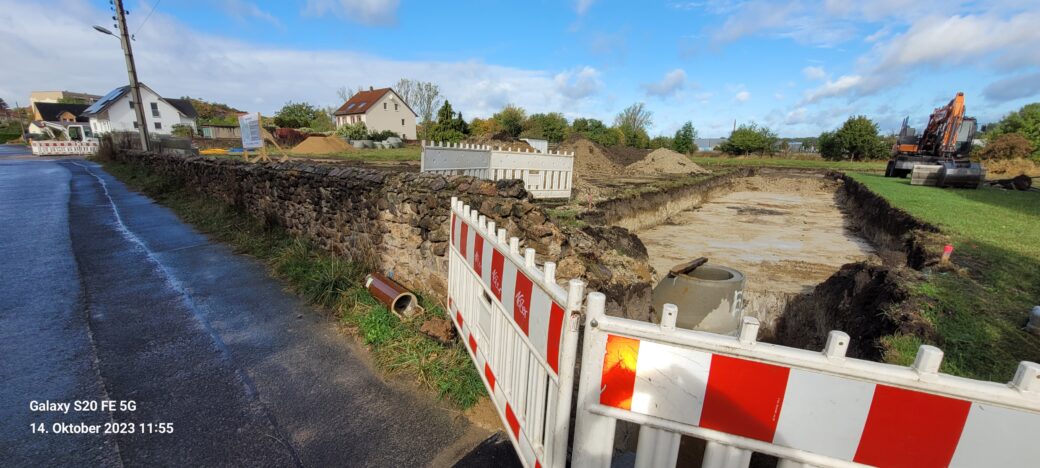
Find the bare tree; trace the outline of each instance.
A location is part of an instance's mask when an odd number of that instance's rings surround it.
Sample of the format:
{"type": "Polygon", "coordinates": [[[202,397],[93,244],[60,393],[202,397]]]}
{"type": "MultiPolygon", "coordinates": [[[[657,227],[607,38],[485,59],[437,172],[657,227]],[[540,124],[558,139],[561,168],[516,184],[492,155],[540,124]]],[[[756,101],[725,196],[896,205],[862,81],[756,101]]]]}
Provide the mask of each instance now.
{"type": "Polygon", "coordinates": [[[421,122],[426,123],[431,122],[435,111],[441,104],[443,100],[440,94],[439,86],[433,83],[401,78],[393,88],[402,98],[418,115],[421,122]]]}
{"type": "Polygon", "coordinates": [[[633,129],[647,130],[652,123],[652,113],[646,109],[644,103],[640,102],[629,106],[616,116],[614,123],[615,127],[627,127],[633,129]]]}
{"type": "Polygon", "coordinates": [[[350,87],[346,86],[342,86],[337,90],[337,94],[341,101],[345,102],[358,93],[363,91],[366,89],[362,86],[350,87]]]}

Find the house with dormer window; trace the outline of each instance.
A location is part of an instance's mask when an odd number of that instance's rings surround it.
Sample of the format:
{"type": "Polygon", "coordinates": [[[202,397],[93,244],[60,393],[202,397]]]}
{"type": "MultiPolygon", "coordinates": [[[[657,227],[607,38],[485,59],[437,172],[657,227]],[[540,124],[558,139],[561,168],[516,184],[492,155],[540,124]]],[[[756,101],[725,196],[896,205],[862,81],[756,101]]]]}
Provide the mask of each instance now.
{"type": "Polygon", "coordinates": [[[338,109],[334,113],[337,128],[350,124],[363,122],[368,130],[374,132],[389,130],[398,134],[405,139],[415,139],[417,115],[403,99],[391,88],[374,89],[370,87],[368,91],[360,91],[353,96],[338,109]]]}

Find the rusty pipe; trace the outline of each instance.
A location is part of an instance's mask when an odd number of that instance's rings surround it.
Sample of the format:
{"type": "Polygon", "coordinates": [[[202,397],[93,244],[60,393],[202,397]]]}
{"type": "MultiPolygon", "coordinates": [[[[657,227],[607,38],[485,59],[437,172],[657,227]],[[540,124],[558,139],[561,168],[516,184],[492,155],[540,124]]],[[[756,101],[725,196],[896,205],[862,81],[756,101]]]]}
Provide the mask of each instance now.
{"type": "Polygon", "coordinates": [[[367,289],[378,301],[386,306],[389,310],[400,318],[408,318],[423,310],[418,303],[417,297],[405,288],[391,279],[378,272],[373,272],[366,276],[365,283],[367,289]]]}

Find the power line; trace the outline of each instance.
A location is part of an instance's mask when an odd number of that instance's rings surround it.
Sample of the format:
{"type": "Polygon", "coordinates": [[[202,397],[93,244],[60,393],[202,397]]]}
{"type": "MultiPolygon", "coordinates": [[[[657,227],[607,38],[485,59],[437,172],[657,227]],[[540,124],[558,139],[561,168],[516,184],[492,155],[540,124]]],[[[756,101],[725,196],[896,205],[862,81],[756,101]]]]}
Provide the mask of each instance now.
{"type": "Polygon", "coordinates": [[[142,29],[144,25],[145,25],[157,6],[161,1],[162,0],[156,0],[152,6],[149,12],[141,24],[134,33],[134,35],[142,29]]]}

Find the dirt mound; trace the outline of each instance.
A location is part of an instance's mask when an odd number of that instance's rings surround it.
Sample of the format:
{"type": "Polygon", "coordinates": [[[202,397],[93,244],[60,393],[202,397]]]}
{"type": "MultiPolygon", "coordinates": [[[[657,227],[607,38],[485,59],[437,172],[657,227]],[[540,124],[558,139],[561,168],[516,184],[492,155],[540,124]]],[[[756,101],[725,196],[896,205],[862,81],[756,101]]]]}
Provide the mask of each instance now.
{"type": "Polygon", "coordinates": [[[709,171],[694,163],[686,156],[682,154],[666,148],[660,148],[648,154],[645,158],[626,167],[626,171],[631,173],[650,174],[695,174],[708,173],[709,171]]]}
{"type": "Polygon", "coordinates": [[[580,136],[573,136],[559,145],[560,151],[574,152],[574,162],[573,169],[576,176],[580,177],[585,174],[598,174],[617,175],[623,172],[623,167],[612,160],[608,155],[608,150],[599,144],[580,136]]]}
{"type": "Polygon", "coordinates": [[[1040,176],[1040,166],[1028,159],[1012,159],[1008,160],[983,161],[983,164],[986,170],[987,175],[997,177],[989,177],[992,178],[1011,177],[1022,174],[1032,177],[1040,176]]]}
{"type": "Polygon", "coordinates": [[[325,154],[354,151],[355,149],[339,137],[311,136],[298,145],[291,149],[291,152],[295,154],[325,154]]]}

